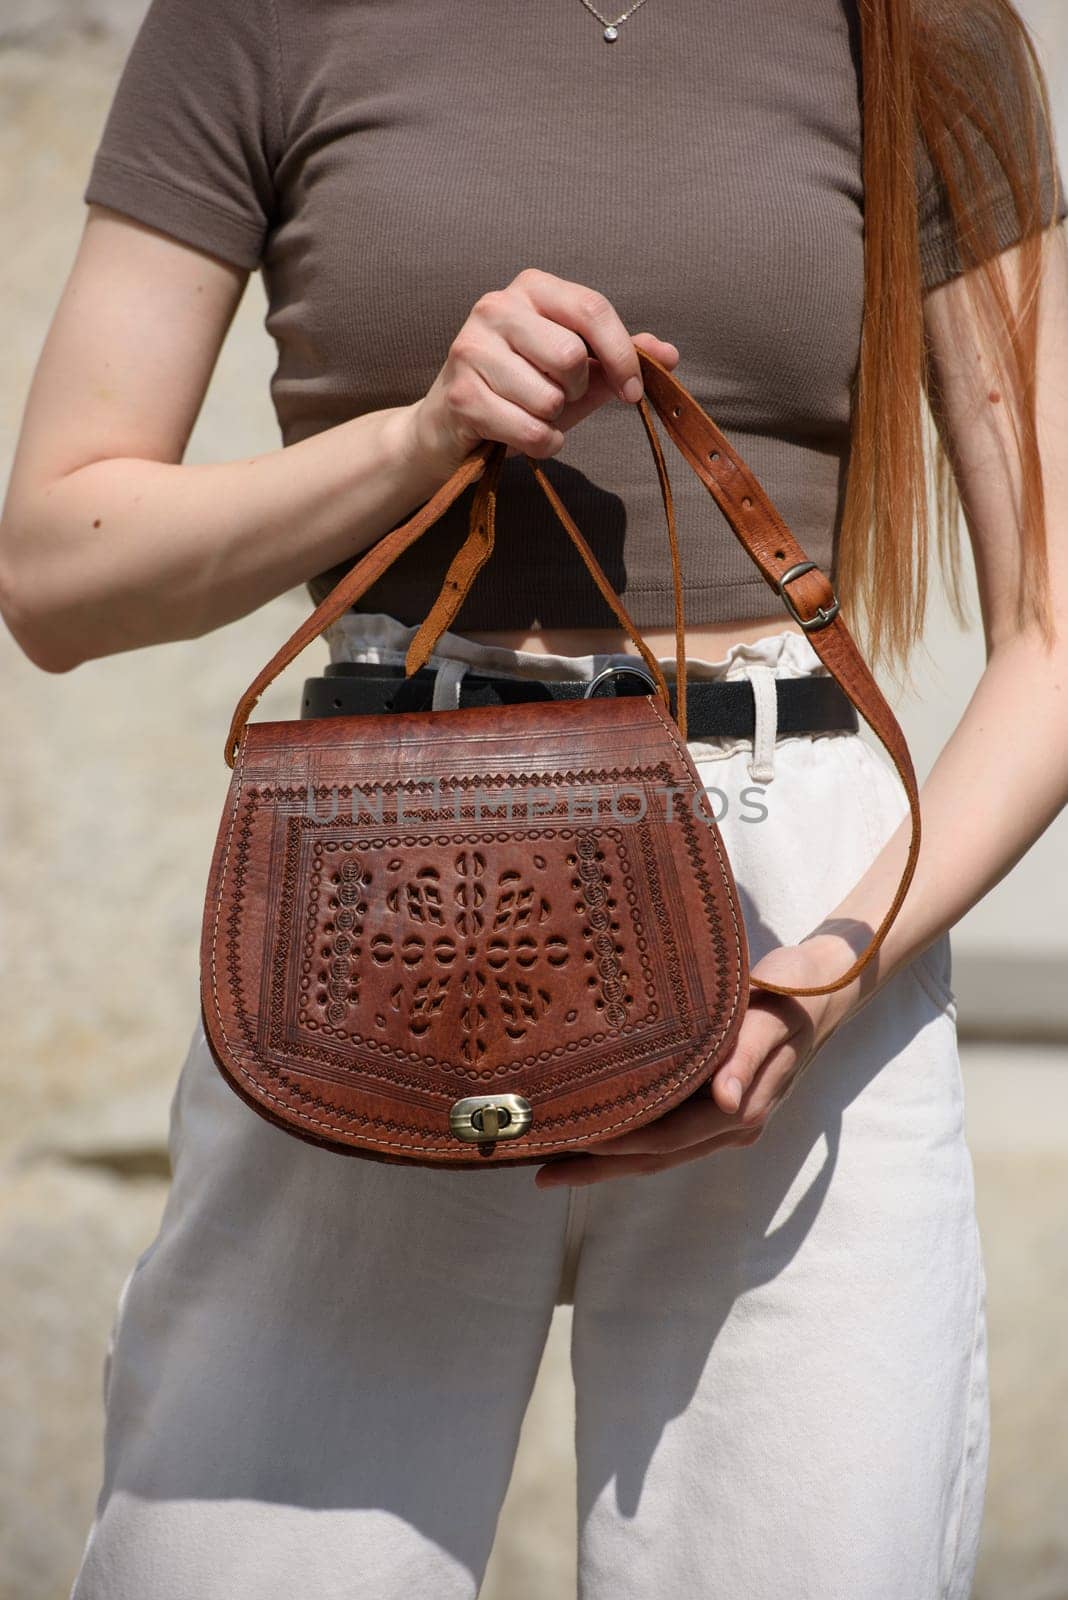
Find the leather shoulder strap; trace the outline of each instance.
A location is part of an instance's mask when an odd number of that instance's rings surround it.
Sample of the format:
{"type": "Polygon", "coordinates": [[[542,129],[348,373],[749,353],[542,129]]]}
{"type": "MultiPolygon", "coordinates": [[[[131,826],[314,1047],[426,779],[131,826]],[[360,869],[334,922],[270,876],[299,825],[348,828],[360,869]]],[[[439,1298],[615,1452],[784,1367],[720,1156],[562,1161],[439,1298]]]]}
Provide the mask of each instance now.
{"type": "Polygon", "coordinates": [[[672,374],[655,359],[639,349],[646,392],[678,448],[713,497],[739,541],[771,587],[799,623],[815,651],[887,751],[907,793],[911,822],[910,844],[898,887],[888,910],[865,950],[834,983],[798,989],[751,978],[751,986],[773,993],[802,996],[834,992],[850,983],[872,960],[895,919],[914,875],[921,843],[921,816],[915,771],[903,732],[848,630],[829,579],[807,556],[746,464],[710,418],[672,374]]]}

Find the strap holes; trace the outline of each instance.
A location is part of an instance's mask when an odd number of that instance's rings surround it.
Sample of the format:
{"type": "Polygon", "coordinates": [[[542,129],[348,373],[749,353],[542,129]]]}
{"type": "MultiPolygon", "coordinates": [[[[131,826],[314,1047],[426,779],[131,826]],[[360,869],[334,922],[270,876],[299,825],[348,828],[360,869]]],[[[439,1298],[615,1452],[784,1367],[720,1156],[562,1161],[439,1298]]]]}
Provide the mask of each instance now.
{"type": "Polygon", "coordinates": [[[783,560],[785,553],[781,550],[774,551],[775,559],[779,560],[783,560]]]}
{"type": "Polygon", "coordinates": [[[680,416],[681,408],[677,406],[673,408],[672,413],[674,417],[680,416]]]}
{"type": "Polygon", "coordinates": [[[746,496],[742,500],[742,505],[746,510],[750,509],[752,505],[752,501],[750,497],[746,496]]]}
{"type": "Polygon", "coordinates": [[[718,451],[714,451],[710,453],[709,459],[714,462],[718,461],[720,458],[718,451]]]}

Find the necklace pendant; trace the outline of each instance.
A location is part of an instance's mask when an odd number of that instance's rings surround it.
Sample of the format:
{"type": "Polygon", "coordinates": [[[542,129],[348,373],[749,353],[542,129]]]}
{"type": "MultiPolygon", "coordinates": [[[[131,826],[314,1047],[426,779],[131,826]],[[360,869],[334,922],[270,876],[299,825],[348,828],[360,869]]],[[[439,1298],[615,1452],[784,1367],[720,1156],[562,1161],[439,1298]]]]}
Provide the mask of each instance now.
{"type": "Polygon", "coordinates": [[[603,38],[608,42],[614,42],[618,37],[618,29],[613,25],[609,25],[604,30],[603,38]]]}

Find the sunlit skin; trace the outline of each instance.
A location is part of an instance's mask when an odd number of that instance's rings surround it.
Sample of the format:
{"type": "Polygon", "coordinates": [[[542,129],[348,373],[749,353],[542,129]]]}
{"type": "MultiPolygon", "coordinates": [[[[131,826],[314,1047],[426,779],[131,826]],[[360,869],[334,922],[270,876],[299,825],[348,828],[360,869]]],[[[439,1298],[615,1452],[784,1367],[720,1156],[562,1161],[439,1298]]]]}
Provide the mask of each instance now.
{"type": "MultiPolygon", "coordinates": [[[[0,612],[28,658],[50,673],[143,645],[205,635],[359,552],[427,499],[480,437],[520,440],[525,453],[545,457],[559,448],[563,434],[602,404],[621,404],[622,383],[640,375],[634,341],[672,370],[680,352],[650,332],[629,333],[604,297],[531,268],[480,301],[431,390],[416,405],[369,413],[287,447],[235,462],[184,465],[181,459],[248,273],[112,212],[93,206],[34,373],[0,526],[0,612]]],[[[1042,302],[1037,398],[1044,467],[1056,643],[1051,647],[1014,617],[1019,544],[1014,522],[1013,447],[989,352],[981,346],[961,278],[948,281],[925,297],[925,321],[943,400],[938,421],[955,460],[977,574],[987,660],[970,700],[922,788],[923,844],[910,892],[876,959],[846,989],[803,999],[753,992],[734,1047],[703,1092],[644,1128],[538,1168],[536,1184],[587,1183],[670,1168],[758,1138],[820,1048],[893,975],[951,927],[1010,870],[1063,807],[1068,794],[1068,252],[1061,228],[1050,235],[1042,302]]],[[[909,843],[903,825],[854,887],[801,944],[772,950],[753,967],[753,976],[801,988],[833,982],[857,954],[833,928],[842,919],[874,929],[893,897],[909,843]]],[[[688,655],[719,660],[730,644],[797,626],[776,609],[764,619],[687,629],[688,655]]],[[[527,649],[569,654],[634,648],[616,631],[472,635],[527,649]]],[[[644,635],[656,654],[672,655],[673,631],[653,628],[644,635]]],[[[1015,284],[1015,252],[1005,258],[1015,284]]]]}

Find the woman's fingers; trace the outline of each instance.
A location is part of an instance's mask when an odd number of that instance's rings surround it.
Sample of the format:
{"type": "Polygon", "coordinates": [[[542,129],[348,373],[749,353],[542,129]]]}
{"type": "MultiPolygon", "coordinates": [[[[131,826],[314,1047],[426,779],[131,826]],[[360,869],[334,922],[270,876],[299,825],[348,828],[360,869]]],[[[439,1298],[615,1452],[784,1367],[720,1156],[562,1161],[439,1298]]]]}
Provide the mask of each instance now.
{"type": "Polygon", "coordinates": [[[653,1121],[614,1138],[602,1141],[597,1146],[598,1153],[613,1159],[665,1153],[706,1141],[731,1129],[738,1122],[724,1113],[700,1090],[679,1105],[653,1121]]]}
{"type": "MultiPolygon", "coordinates": [[[[472,338],[469,362],[490,391],[486,408],[488,420],[503,429],[516,426],[512,407],[518,407],[564,433],[614,396],[611,376],[580,333],[545,318],[522,297],[504,292],[483,296],[483,320],[490,332],[480,340],[472,338]]],[[[671,369],[678,363],[678,348],[644,331],[631,341],[652,354],[671,369]]]]}
{"type": "MultiPolygon", "coordinates": [[[[679,1105],[652,1121],[613,1138],[599,1142],[596,1148],[597,1157],[617,1161],[667,1155],[737,1133],[749,1131],[753,1118],[748,1104],[733,1112],[724,1111],[703,1085],[679,1105]]],[[[783,1036],[780,1024],[779,1034],[771,1037],[768,1047],[751,1046],[754,1065],[743,1070],[747,1081],[764,1082],[763,1074],[769,1076],[769,1089],[787,1073],[796,1059],[791,1040],[783,1036]]],[[[751,1048],[747,1046],[743,1052],[748,1058],[751,1048]]]]}
{"type": "Polygon", "coordinates": [[[590,361],[582,338],[572,330],[548,323],[522,299],[502,291],[482,296],[482,328],[473,328],[461,343],[461,351],[467,351],[468,362],[496,393],[548,420],[555,419],[568,404],[582,399],[587,391],[590,361]]]}
{"type": "MultiPolygon", "coordinates": [[[[556,1182],[584,1184],[627,1175],[660,1171],[732,1146],[753,1144],[761,1135],[774,1109],[788,1096],[801,1073],[833,1028],[827,1025],[826,1002],[760,992],[752,993],[732,1050],[705,1085],[672,1111],[640,1128],[549,1164],[536,1174],[537,1186],[550,1186],[556,1182]]],[[[770,952],[753,970],[754,977],[766,975],[777,981],[803,983],[814,956],[811,951],[785,947],[770,952]]]]}
{"type": "Polygon", "coordinates": [[[539,1188],[559,1182],[586,1184],[615,1177],[660,1171],[732,1146],[752,1144],[761,1136],[773,1106],[785,1096],[799,1068],[800,1053],[797,1030],[790,1031],[782,1018],[753,1011],[747,1018],[732,1058],[747,1086],[740,1108],[731,1112],[721,1109],[713,1095],[700,1090],[663,1116],[614,1139],[603,1141],[590,1151],[559,1159],[540,1169],[536,1179],[539,1188]]]}
{"type": "Polygon", "coordinates": [[[599,290],[529,266],[520,271],[512,281],[514,286],[540,316],[581,336],[603,368],[611,388],[625,402],[635,401],[643,391],[639,360],[630,334],[610,300],[599,290]]]}
{"type": "Polygon", "coordinates": [[[654,1153],[639,1153],[623,1156],[610,1156],[591,1153],[559,1158],[538,1171],[535,1181],[538,1188],[549,1188],[561,1183],[579,1186],[626,1176],[648,1175],[709,1156],[730,1147],[751,1145],[762,1135],[763,1126],[754,1129],[732,1128],[698,1142],[677,1149],[654,1153]]]}
{"type": "Polygon", "coordinates": [[[795,1035],[770,1054],[758,1073],[740,1112],[743,1126],[762,1123],[788,1094],[811,1057],[810,1052],[803,1050],[800,1040],[795,1035]]]}
{"type": "Polygon", "coordinates": [[[507,286],[482,293],[452,342],[433,384],[413,409],[410,426],[416,446],[439,470],[451,471],[485,438],[505,443],[507,456],[523,453],[534,458],[552,457],[562,448],[567,430],[614,396],[632,403],[644,392],[637,343],[669,369],[678,364],[678,348],[645,332],[633,339],[612,303],[598,290],[529,266],[518,272],[507,286]]]}
{"type": "Polygon", "coordinates": [[[792,1030],[778,1011],[754,1000],[747,1011],[732,1051],[711,1077],[708,1093],[725,1113],[732,1114],[738,1111],[769,1055],[792,1038],[792,1030]]]}

